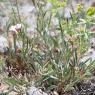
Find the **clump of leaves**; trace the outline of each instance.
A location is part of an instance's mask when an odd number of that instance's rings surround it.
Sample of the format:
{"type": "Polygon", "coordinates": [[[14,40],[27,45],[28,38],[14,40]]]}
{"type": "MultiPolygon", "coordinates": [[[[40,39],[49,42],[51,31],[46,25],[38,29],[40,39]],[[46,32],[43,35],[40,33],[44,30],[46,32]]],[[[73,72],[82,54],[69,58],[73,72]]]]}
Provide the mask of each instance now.
{"type": "MultiPolygon", "coordinates": [[[[23,43],[23,47],[20,52],[21,53],[16,52],[16,45],[14,44],[15,51],[11,51],[10,49],[9,54],[7,59],[8,66],[12,67],[11,72],[15,72],[14,68],[15,69],[22,74],[27,74],[26,73],[30,75],[27,77],[31,82],[31,76],[37,76],[37,81],[35,81],[37,86],[42,86],[46,88],[44,89],[51,90],[56,89],[60,95],[66,91],[75,89],[74,88],[74,85],[79,82],[86,79],[87,78],[92,75],[91,74],[92,68],[94,68],[94,66],[93,64],[88,66],[85,65],[86,62],[80,63],[81,55],[82,57],[83,53],[87,50],[86,44],[87,45],[89,34],[87,28],[90,24],[89,20],[92,20],[88,18],[84,19],[79,18],[77,19],[76,15],[72,13],[72,18],[68,20],[63,17],[62,19],[59,15],[59,13],[57,17],[59,23],[57,28],[54,29],[56,30],[50,31],[52,30],[52,26],[51,22],[54,17],[53,13],[47,14],[48,12],[44,10],[44,6],[43,4],[38,2],[36,8],[37,6],[37,26],[36,30],[37,36],[33,38],[31,39],[33,40],[28,39],[25,33],[26,29],[26,27],[19,33],[19,37],[20,39],[23,43]],[[50,35],[51,33],[52,31],[54,34],[55,35],[50,35]]],[[[56,7],[63,6],[64,0],[62,3],[55,0],[51,0],[50,2],[51,2],[54,4],[58,4],[58,6],[56,7]]],[[[81,6],[79,6],[79,10],[81,10],[81,6]]],[[[15,73],[14,73],[15,75],[17,74],[15,73]]]]}
{"type": "MultiPolygon", "coordinates": [[[[94,66],[87,66],[84,64],[88,61],[81,63],[80,64],[80,59],[83,54],[85,51],[87,47],[83,48],[86,44],[87,45],[88,31],[86,30],[86,26],[83,31],[84,32],[79,31],[75,31],[78,26],[78,24],[84,24],[85,27],[86,23],[77,23],[78,21],[78,20],[75,15],[72,14],[73,17],[72,18],[69,22],[65,22],[67,21],[62,19],[63,18],[58,17],[59,25],[58,24],[59,34],[56,36],[52,36],[47,34],[47,30],[46,29],[48,25],[49,24],[46,24],[47,21],[45,19],[46,13],[45,16],[43,11],[41,8],[41,7],[38,9],[42,10],[42,11],[39,12],[43,15],[39,15],[38,20],[37,26],[37,30],[39,33],[41,37],[42,41],[43,42],[45,43],[47,51],[45,54],[46,56],[46,60],[48,56],[48,60],[47,63],[43,65],[40,69],[40,75],[41,75],[40,79],[38,83],[38,85],[44,85],[48,90],[53,89],[57,89],[60,95],[63,93],[65,92],[63,91],[73,90],[74,88],[73,86],[80,81],[84,80],[90,76],[92,75],[90,69],[94,66]],[[74,37],[74,35],[80,35],[77,37],[77,41],[74,37]],[[63,26],[62,24],[62,21],[67,23],[63,26]],[[42,23],[39,24],[39,21],[41,21],[42,17],[43,19],[42,23]],[[43,26],[44,24],[44,28],[43,26]]],[[[82,21],[84,21],[83,19],[82,21]]],[[[90,63],[92,63],[91,61],[90,63]]]]}
{"type": "Polygon", "coordinates": [[[95,13],[95,7],[90,7],[87,11],[87,15],[89,16],[93,16],[95,13]]]}

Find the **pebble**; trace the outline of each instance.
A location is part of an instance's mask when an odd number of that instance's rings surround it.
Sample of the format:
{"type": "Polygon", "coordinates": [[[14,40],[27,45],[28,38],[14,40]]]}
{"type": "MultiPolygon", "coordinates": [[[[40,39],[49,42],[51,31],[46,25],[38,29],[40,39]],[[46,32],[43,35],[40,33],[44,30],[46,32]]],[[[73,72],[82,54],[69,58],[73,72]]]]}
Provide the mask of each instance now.
{"type": "Polygon", "coordinates": [[[0,51],[1,53],[6,52],[4,51],[8,48],[6,47],[10,47],[8,45],[8,42],[6,38],[2,36],[0,36],[0,51]]]}
{"type": "Polygon", "coordinates": [[[31,86],[27,91],[27,95],[48,95],[48,94],[44,92],[40,89],[36,88],[35,86],[31,86]]]}

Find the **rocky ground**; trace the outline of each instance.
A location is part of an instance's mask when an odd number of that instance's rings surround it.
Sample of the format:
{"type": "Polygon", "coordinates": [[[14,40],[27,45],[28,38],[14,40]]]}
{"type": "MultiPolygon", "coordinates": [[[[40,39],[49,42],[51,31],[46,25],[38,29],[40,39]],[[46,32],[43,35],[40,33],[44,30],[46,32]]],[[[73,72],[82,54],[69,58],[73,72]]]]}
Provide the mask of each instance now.
{"type": "MultiPolygon", "coordinates": [[[[31,1],[32,0],[18,0],[19,11],[21,18],[23,21],[24,22],[28,25],[28,27],[27,31],[31,34],[31,32],[34,32],[36,27],[36,10],[31,1]]],[[[12,13],[12,6],[14,9],[18,9],[17,8],[16,0],[0,0],[0,38],[1,40],[3,35],[4,36],[5,36],[4,33],[6,30],[6,25],[8,22],[10,18],[13,14],[12,13]]],[[[91,80],[87,82],[82,84],[78,84],[78,88],[76,94],[75,92],[71,95],[94,95],[95,93],[95,77],[94,77],[90,79],[91,80]],[[80,85],[82,86],[79,86],[80,85]]],[[[34,87],[32,87],[26,91],[27,93],[27,95],[48,95],[47,93],[43,92],[39,89],[37,89],[37,88],[33,86],[34,87]]],[[[4,77],[0,75],[0,93],[5,92],[10,88],[8,84],[7,86],[7,84],[3,82],[3,78],[1,77],[4,77]]],[[[94,61],[95,57],[95,50],[93,49],[92,49],[86,54],[88,54],[86,58],[88,58],[88,57],[93,59],[94,61]]],[[[89,1],[85,3],[86,8],[87,7],[91,5],[91,3],[95,0],[87,0],[89,1]]],[[[18,95],[14,90],[8,95],[18,95]]],[[[55,91],[53,94],[49,94],[52,95],[58,95],[55,91]]],[[[75,8],[76,3],[74,1],[73,5],[75,8]]],[[[0,40],[0,46],[2,46],[2,41],[0,40]]],[[[68,92],[67,94],[63,94],[65,95],[69,95],[68,92]]],[[[84,58],[82,61],[83,61],[86,59],[84,58]]],[[[55,25],[55,20],[54,23],[55,25]]],[[[2,95],[1,93],[0,95],[2,95]]],[[[5,43],[5,40],[4,41],[5,43]]]]}
{"type": "MultiPolygon", "coordinates": [[[[23,22],[27,23],[29,27],[28,26],[29,31],[33,31],[35,27],[36,21],[35,17],[36,11],[36,10],[31,1],[32,0],[23,0],[25,1],[21,0],[17,0],[20,1],[18,3],[19,11],[21,18],[23,21],[23,22]]],[[[6,26],[6,22],[7,24],[9,19],[10,21],[10,16],[11,18],[13,14],[12,11],[12,6],[17,12],[17,7],[16,0],[9,0],[11,1],[7,0],[3,0],[5,1],[0,1],[0,31],[1,29],[0,33],[2,30],[4,33],[4,29],[6,26]]]]}
{"type": "MultiPolygon", "coordinates": [[[[20,15],[22,20],[27,23],[29,27],[28,26],[28,31],[32,31],[33,32],[36,26],[36,11],[35,7],[34,7],[32,2],[31,1],[33,0],[18,0],[18,4],[19,12],[20,15]]],[[[12,6],[16,11],[17,7],[16,0],[0,0],[0,32],[2,32],[3,30],[3,33],[6,26],[6,23],[8,23],[8,21],[13,14],[12,11],[13,13],[12,6]]],[[[91,5],[94,0],[83,0],[83,3],[85,3],[85,7],[87,8],[91,5]]],[[[76,4],[78,3],[74,2],[73,1],[73,6],[76,11],[76,4]]],[[[47,4],[46,9],[50,7],[50,4],[47,4]]],[[[79,0],[75,0],[79,2],[81,1],[79,0]]],[[[70,2],[70,0],[69,0],[68,5],[70,2]]]]}

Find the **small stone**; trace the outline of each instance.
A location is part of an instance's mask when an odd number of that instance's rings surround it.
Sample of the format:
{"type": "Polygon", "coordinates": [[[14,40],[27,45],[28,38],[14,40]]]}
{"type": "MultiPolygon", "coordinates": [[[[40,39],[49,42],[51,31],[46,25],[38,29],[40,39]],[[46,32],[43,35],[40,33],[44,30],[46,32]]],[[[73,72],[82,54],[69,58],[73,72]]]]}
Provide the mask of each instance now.
{"type": "Polygon", "coordinates": [[[53,91],[53,95],[60,95],[55,91],[53,91]]]}
{"type": "Polygon", "coordinates": [[[40,89],[37,88],[33,86],[31,87],[27,90],[27,95],[48,95],[48,94],[44,92],[40,89]]]}
{"type": "Polygon", "coordinates": [[[9,47],[8,44],[8,42],[6,38],[2,36],[0,36],[0,52],[3,53],[4,53],[7,47],[9,47]]]}

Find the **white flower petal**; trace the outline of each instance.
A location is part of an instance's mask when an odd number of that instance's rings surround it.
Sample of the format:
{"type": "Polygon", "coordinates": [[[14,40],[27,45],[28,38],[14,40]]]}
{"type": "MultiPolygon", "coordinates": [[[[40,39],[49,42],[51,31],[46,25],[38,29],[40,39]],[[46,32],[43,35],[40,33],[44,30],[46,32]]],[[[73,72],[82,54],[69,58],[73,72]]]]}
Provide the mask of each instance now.
{"type": "Polygon", "coordinates": [[[20,24],[16,24],[15,27],[16,31],[17,30],[21,29],[22,25],[20,24]]]}
{"type": "Polygon", "coordinates": [[[64,13],[65,18],[71,18],[71,12],[69,8],[65,8],[65,15],[64,13]]]}

